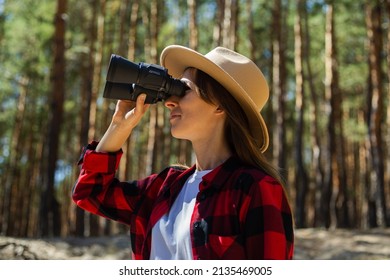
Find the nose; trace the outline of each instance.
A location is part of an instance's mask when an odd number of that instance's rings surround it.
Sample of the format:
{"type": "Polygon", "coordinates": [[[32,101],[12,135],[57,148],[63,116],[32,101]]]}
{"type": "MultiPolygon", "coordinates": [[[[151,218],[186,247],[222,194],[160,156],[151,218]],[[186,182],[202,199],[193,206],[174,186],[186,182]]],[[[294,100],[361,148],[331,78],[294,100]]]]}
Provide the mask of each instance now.
{"type": "Polygon", "coordinates": [[[169,98],[164,101],[164,106],[171,110],[177,106],[178,104],[178,99],[180,99],[176,96],[170,96],[169,98]]]}

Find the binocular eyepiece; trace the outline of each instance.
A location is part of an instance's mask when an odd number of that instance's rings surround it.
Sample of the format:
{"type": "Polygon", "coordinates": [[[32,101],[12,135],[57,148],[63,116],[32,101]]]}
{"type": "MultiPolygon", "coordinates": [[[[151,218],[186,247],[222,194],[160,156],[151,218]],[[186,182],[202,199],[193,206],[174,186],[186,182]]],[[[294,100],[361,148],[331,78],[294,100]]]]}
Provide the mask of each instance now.
{"type": "Polygon", "coordinates": [[[110,59],[103,96],[105,98],[128,100],[135,101],[141,93],[146,93],[146,98],[145,103],[152,104],[165,100],[171,96],[183,96],[188,87],[185,83],[178,79],[172,78],[168,73],[167,69],[159,65],[143,63],[143,62],[136,64],[118,55],[112,54],[110,59]]]}

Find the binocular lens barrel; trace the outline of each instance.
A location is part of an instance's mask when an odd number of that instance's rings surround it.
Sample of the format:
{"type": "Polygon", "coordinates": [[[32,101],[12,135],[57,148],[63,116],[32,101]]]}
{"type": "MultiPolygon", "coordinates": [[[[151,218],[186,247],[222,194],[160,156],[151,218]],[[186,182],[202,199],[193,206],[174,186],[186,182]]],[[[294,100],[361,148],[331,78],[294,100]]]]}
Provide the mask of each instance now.
{"type": "Polygon", "coordinates": [[[166,99],[173,95],[178,96],[183,96],[188,88],[186,84],[180,80],[171,77],[168,73],[167,69],[159,65],[143,63],[136,64],[118,55],[112,54],[110,61],[106,78],[106,82],[103,97],[108,98],[135,101],[140,93],[144,93],[147,95],[145,103],[155,103],[166,99]]]}
{"type": "Polygon", "coordinates": [[[115,83],[107,81],[105,85],[103,96],[105,98],[115,99],[122,100],[126,100],[130,99],[133,92],[133,85],[131,84],[119,83],[115,83]]]}
{"type": "Polygon", "coordinates": [[[117,83],[121,83],[128,84],[137,83],[138,78],[139,76],[140,68],[139,64],[134,63],[118,55],[112,54],[110,61],[107,75],[106,80],[110,82],[117,83]]]}

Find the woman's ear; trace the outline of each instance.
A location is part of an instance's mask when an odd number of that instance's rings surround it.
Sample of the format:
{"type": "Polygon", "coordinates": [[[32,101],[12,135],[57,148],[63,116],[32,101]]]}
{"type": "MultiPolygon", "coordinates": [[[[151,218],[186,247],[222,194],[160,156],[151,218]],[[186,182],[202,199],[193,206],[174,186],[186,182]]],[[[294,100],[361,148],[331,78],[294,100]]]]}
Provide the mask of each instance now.
{"type": "Polygon", "coordinates": [[[224,114],[224,110],[221,106],[217,106],[216,111],[215,109],[216,114],[224,114]]]}

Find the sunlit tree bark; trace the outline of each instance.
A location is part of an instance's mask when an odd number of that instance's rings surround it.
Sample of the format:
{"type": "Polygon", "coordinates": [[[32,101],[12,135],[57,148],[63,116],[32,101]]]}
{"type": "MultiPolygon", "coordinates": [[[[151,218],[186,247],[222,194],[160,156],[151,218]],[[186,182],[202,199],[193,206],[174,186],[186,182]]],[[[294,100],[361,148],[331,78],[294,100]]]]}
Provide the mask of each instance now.
{"type": "Polygon", "coordinates": [[[307,207],[306,200],[308,189],[308,178],[304,162],[304,153],[303,149],[304,145],[303,140],[305,122],[304,124],[304,113],[306,109],[306,100],[304,86],[305,79],[303,69],[303,63],[304,57],[302,23],[302,19],[306,3],[304,0],[299,0],[297,4],[297,12],[295,22],[295,63],[296,83],[296,87],[295,91],[296,95],[296,103],[295,107],[297,116],[296,120],[295,139],[295,174],[296,202],[295,209],[296,213],[295,218],[296,225],[299,227],[306,227],[306,211],[307,207]]]}
{"type": "Polygon", "coordinates": [[[281,13],[284,11],[281,0],[274,0],[274,5],[272,13],[272,36],[273,57],[272,84],[271,97],[273,110],[275,119],[273,125],[273,140],[272,144],[273,152],[273,157],[275,160],[278,167],[285,168],[286,166],[287,149],[286,140],[286,115],[287,111],[286,104],[286,68],[285,45],[286,38],[283,32],[283,18],[285,15],[281,13]]]}
{"type": "Polygon", "coordinates": [[[369,224],[371,227],[388,225],[385,190],[384,163],[384,153],[383,134],[382,130],[384,111],[384,92],[382,87],[383,73],[382,75],[381,57],[383,48],[381,22],[382,14],[381,9],[381,5],[379,1],[368,1],[366,5],[366,16],[367,32],[369,40],[369,70],[370,68],[369,79],[370,89],[368,104],[369,104],[367,120],[368,124],[368,135],[370,151],[369,156],[369,161],[372,162],[372,169],[370,173],[371,183],[369,193],[369,224]]]}

